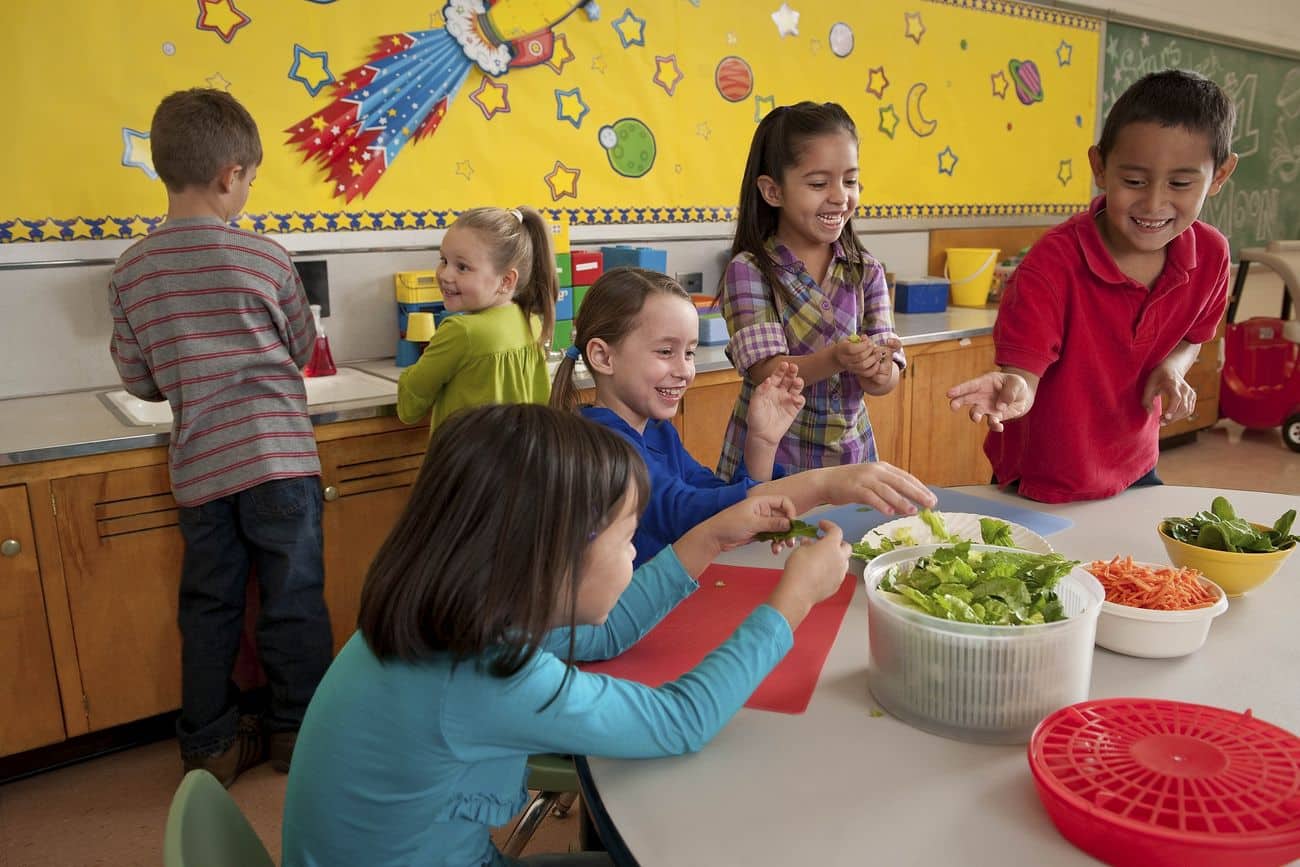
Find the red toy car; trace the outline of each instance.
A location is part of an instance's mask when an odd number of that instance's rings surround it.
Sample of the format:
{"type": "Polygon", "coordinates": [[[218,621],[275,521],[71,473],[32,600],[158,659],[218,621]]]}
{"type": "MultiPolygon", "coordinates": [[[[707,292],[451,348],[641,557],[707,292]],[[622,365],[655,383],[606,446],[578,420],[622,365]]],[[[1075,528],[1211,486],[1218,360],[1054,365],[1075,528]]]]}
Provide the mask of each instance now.
{"type": "Polygon", "coordinates": [[[1240,262],[1227,313],[1224,364],[1221,375],[1220,414],[1248,428],[1269,428],[1281,425],[1283,439],[1289,448],[1300,453],[1300,321],[1291,319],[1292,295],[1300,305],[1300,241],[1272,241],[1267,248],[1245,248],[1240,251],[1240,262]],[[1254,317],[1238,324],[1233,321],[1244,289],[1248,268],[1254,262],[1266,265],[1280,275],[1284,285],[1280,318],[1254,317]]]}

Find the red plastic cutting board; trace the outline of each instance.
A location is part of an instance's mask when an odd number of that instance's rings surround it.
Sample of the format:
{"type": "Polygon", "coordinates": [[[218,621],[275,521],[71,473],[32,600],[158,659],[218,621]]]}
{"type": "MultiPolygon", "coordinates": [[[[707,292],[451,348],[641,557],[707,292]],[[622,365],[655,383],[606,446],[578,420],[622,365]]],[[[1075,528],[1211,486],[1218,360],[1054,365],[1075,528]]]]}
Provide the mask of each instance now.
{"type": "MultiPolygon", "coordinates": [[[[780,570],[713,564],[699,578],[700,588],[676,607],[658,625],[629,650],[614,659],[579,665],[583,670],[657,686],[678,677],[695,667],[706,655],[727,639],[747,616],[770,596],[781,575],[780,570]]],[[[853,594],[855,578],[848,574],[837,593],[815,606],[795,632],[795,642],[789,653],[756,690],[745,705],[751,708],[793,714],[804,713],[853,594]]]]}

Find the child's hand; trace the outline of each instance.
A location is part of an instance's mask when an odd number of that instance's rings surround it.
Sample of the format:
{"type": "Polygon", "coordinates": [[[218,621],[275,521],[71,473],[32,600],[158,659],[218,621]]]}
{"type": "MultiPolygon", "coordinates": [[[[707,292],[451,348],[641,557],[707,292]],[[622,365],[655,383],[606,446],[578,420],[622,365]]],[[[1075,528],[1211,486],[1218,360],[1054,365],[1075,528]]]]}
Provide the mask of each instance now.
{"type": "Polygon", "coordinates": [[[909,473],[883,461],[867,463],[850,464],[810,471],[823,474],[823,500],[834,505],[857,503],[869,505],[886,515],[913,514],[917,511],[915,504],[931,508],[937,501],[935,495],[919,480],[909,473]]]}
{"type": "Polygon", "coordinates": [[[1145,385],[1142,398],[1142,406],[1149,411],[1153,410],[1156,397],[1160,398],[1162,407],[1161,424],[1167,424],[1190,417],[1195,409],[1197,398],[1196,392],[1186,381],[1175,365],[1165,362],[1156,367],[1149,376],[1145,385]]]}
{"type": "Polygon", "coordinates": [[[819,525],[824,535],[816,541],[809,541],[797,548],[788,559],[781,578],[767,602],[786,618],[792,630],[797,628],[812,607],[835,593],[843,583],[847,572],[850,546],[843,541],[841,528],[829,521],[822,521],[819,525]]]}
{"type": "Polygon", "coordinates": [[[860,376],[868,375],[869,371],[874,371],[880,360],[879,356],[881,351],[868,339],[864,339],[855,334],[834,344],[832,352],[834,363],[844,371],[860,376]]]}
{"type": "MultiPolygon", "coordinates": [[[[707,527],[720,551],[731,550],[751,542],[756,534],[764,532],[783,533],[789,529],[792,521],[797,515],[794,504],[788,497],[775,495],[763,495],[746,498],[722,511],[698,526],[707,527]]],[[[781,543],[773,543],[773,551],[779,550],[781,543]]]]}
{"type": "Polygon", "coordinates": [[[1003,422],[1018,418],[1026,414],[1033,405],[1034,393],[1028,382],[1018,374],[1001,371],[994,371],[960,384],[948,390],[947,396],[950,400],[950,407],[954,412],[964,407],[969,407],[969,417],[975,424],[985,420],[990,430],[1003,431],[1003,422]]]}
{"type": "Polygon", "coordinates": [[[747,436],[760,439],[774,446],[778,444],[805,403],[803,392],[804,382],[798,375],[798,366],[792,363],[782,362],[774,373],[756,387],[750,399],[747,416],[747,436]]]}
{"type": "Polygon", "coordinates": [[[896,336],[889,333],[878,337],[873,344],[873,351],[870,357],[870,369],[864,374],[857,374],[869,381],[882,386],[888,384],[894,374],[896,366],[893,362],[893,353],[902,348],[902,340],[896,336]]]}

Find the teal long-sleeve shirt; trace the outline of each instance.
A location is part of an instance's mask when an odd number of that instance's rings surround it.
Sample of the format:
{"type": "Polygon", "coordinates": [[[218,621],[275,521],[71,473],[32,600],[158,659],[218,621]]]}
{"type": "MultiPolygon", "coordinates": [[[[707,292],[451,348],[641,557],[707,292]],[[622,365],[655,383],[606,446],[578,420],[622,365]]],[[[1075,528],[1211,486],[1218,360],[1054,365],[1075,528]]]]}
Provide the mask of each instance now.
{"type": "MultiPolygon", "coordinates": [[[[507,679],[492,676],[483,657],[454,662],[445,653],[420,663],[378,660],[358,632],[347,642],[317,689],[298,737],[286,794],[282,841],[284,867],[508,865],[490,841],[489,828],[505,824],[526,803],[526,759],[533,753],[581,754],[629,758],[670,756],[698,750],[719,731],[793,645],[788,622],[774,609],[763,604],[693,670],[657,688],[597,674],[569,670],[560,655],[567,652],[570,630],[555,630],[526,667],[507,679]]],[[[683,569],[671,547],[640,568],[604,624],[573,630],[578,660],[609,659],[632,645],[699,585],[683,569]]]]}

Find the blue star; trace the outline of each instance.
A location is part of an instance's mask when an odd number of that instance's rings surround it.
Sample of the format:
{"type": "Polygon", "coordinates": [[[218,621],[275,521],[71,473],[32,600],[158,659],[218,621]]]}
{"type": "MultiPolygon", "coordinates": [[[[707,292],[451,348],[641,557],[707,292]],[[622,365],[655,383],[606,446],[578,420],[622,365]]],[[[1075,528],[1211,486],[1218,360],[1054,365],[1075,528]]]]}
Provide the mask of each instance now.
{"type": "Polygon", "coordinates": [[[308,50],[299,44],[294,44],[294,59],[287,78],[302,83],[310,95],[314,96],[327,84],[334,82],[335,78],[328,68],[328,55],[327,51],[313,52],[308,50]],[[304,59],[308,59],[304,69],[304,59]]]}
{"type": "Polygon", "coordinates": [[[941,174],[953,175],[958,158],[949,145],[945,149],[938,154],[938,172],[941,174]]]}
{"type": "Polygon", "coordinates": [[[141,169],[152,180],[157,180],[158,176],[151,162],[150,133],[122,127],[123,153],[121,164],[125,167],[133,167],[141,169]]]}
{"type": "Polygon", "coordinates": [[[1056,51],[1056,55],[1058,60],[1058,66],[1062,67],[1071,65],[1072,55],[1072,50],[1073,46],[1069,43],[1062,39],[1056,51]]]}
{"type": "Polygon", "coordinates": [[[633,14],[630,8],[625,8],[624,14],[610,23],[618,35],[624,50],[632,45],[645,46],[644,34],[646,19],[639,18],[633,14]]]}
{"type": "Polygon", "coordinates": [[[590,109],[581,97],[580,88],[576,87],[568,91],[555,90],[556,106],[556,120],[568,120],[576,128],[580,128],[583,119],[590,109]]]}

